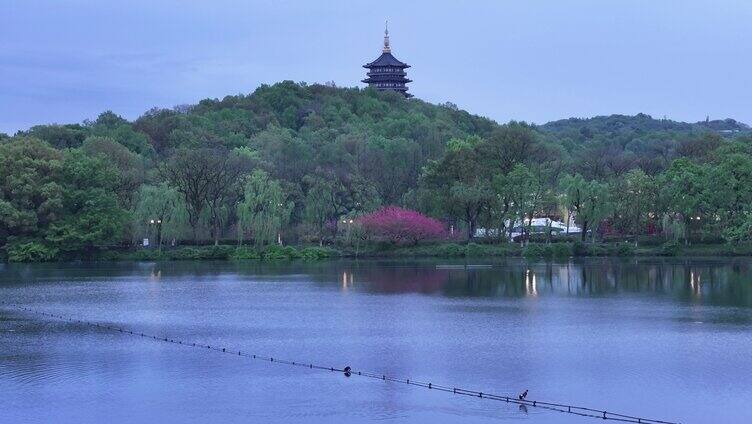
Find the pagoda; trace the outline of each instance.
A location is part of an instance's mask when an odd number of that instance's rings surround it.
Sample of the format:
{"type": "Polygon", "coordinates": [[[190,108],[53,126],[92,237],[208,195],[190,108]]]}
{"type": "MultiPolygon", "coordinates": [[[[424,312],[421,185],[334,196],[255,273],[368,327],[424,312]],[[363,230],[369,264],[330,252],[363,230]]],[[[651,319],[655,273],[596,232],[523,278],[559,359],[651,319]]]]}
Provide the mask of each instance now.
{"type": "Polygon", "coordinates": [[[391,53],[388,29],[388,26],[385,31],[382,54],[374,61],[362,66],[368,69],[367,78],[361,81],[379,90],[387,90],[400,92],[406,97],[413,97],[407,92],[408,88],[406,84],[413,81],[406,78],[406,74],[405,69],[411,66],[398,60],[391,53]]]}

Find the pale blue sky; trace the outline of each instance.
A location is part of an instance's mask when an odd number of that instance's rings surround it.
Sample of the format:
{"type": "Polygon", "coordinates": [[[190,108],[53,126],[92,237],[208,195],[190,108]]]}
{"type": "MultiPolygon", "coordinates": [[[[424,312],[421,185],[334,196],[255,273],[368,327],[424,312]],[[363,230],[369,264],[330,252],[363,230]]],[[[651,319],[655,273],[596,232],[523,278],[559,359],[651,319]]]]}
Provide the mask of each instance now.
{"type": "Polygon", "coordinates": [[[12,133],[35,124],[80,122],[108,108],[132,120],[153,106],[166,107],[198,101],[203,98],[251,92],[260,84],[288,79],[307,83],[333,81],[342,86],[363,86],[364,64],[380,55],[384,19],[389,19],[393,54],[410,65],[411,93],[430,102],[452,101],[464,109],[504,122],[513,119],[541,123],[558,118],[641,112],[688,121],[730,117],[752,124],[752,1],[746,0],[563,0],[429,1],[210,1],[0,0],[0,132],[12,133]]]}

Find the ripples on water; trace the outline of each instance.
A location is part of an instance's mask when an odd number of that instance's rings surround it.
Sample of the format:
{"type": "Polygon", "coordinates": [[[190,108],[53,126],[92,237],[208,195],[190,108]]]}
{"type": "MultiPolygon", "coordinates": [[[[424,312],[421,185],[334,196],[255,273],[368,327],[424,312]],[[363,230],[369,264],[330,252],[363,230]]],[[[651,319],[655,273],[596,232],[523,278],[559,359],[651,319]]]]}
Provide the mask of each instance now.
{"type": "MultiPolygon", "coordinates": [[[[590,405],[616,411],[689,422],[750,422],[752,398],[752,260],[742,259],[600,259],[555,263],[508,260],[491,263],[493,267],[464,268],[461,263],[365,261],[304,264],[212,263],[169,263],[0,265],[0,299],[59,314],[258,353],[362,369],[476,389],[507,395],[529,388],[533,398],[590,405]]],[[[293,370],[98,330],[82,325],[48,320],[33,315],[0,309],[0,422],[373,422],[494,422],[524,420],[532,423],[593,421],[509,405],[311,371],[293,370]]]]}

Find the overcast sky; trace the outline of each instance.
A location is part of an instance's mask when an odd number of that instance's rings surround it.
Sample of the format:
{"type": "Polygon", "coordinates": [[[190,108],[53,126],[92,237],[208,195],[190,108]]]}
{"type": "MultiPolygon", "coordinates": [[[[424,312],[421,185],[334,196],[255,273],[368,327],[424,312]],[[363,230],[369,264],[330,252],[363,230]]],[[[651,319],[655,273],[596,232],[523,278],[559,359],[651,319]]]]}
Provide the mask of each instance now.
{"type": "Polygon", "coordinates": [[[752,0],[586,0],[398,1],[384,0],[307,1],[71,0],[0,0],[0,132],[12,133],[36,124],[81,122],[109,109],[132,120],[153,106],[168,107],[231,94],[252,92],[258,85],[287,79],[312,83],[332,81],[341,86],[363,86],[364,64],[380,55],[384,22],[388,18],[394,56],[410,64],[411,93],[430,102],[450,101],[467,110],[504,122],[514,119],[541,123],[561,118],[637,112],[689,121],[730,117],[752,124],[752,0]]]}

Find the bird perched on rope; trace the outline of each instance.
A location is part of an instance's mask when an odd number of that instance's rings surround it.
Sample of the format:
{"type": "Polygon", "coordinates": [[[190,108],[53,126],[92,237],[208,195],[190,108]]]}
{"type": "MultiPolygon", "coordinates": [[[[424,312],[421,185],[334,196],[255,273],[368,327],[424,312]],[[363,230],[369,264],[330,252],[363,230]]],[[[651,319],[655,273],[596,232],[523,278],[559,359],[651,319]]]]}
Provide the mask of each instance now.
{"type": "Polygon", "coordinates": [[[525,400],[526,397],[528,393],[528,392],[527,388],[525,391],[518,396],[519,400],[525,400]]]}

